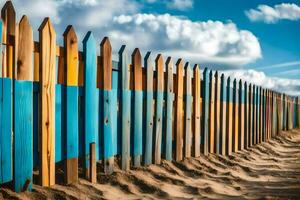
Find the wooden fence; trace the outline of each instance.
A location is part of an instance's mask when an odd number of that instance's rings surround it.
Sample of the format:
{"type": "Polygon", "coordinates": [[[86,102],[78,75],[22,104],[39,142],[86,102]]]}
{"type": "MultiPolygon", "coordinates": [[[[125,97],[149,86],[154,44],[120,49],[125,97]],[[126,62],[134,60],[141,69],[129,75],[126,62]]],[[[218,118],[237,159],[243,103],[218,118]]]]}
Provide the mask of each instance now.
{"type": "Polygon", "coordinates": [[[165,61],[161,53],[154,58],[150,52],[142,59],[139,49],[135,49],[130,58],[125,45],[120,48],[118,61],[112,61],[112,49],[109,39],[105,37],[98,48],[92,33],[88,32],[83,40],[83,51],[78,51],[78,41],[74,28],[68,25],[63,35],[64,43],[62,47],[56,45],[56,34],[49,18],[45,18],[39,29],[39,42],[33,42],[33,32],[27,17],[23,16],[20,22],[16,25],[15,13],[12,3],[7,1],[1,12],[0,32],[2,40],[1,50],[2,54],[0,88],[0,183],[12,182],[14,190],[18,192],[31,189],[33,180],[33,169],[38,169],[39,185],[50,186],[55,184],[55,167],[61,164],[65,176],[64,180],[66,184],[78,182],[78,167],[84,168],[84,177],[96,183],[96,161],[102,164],[105,173],[111,174],[117,164],[124,170],[143,165],[160,164],[162,159],[180,161],[185,158],[200,156],[200,152],[205,155],[209,153],[228,155],[268,140],[284,130],[300,127],[300,104],[299,97],[293,97],[238,80],[227,78],[222,74],[204,69],[202,81],[199,65],[191,66],[180,58],[174,66],[171,56],[165,61]],[[100,48],[100,57],[95,53],[100,48]]]}

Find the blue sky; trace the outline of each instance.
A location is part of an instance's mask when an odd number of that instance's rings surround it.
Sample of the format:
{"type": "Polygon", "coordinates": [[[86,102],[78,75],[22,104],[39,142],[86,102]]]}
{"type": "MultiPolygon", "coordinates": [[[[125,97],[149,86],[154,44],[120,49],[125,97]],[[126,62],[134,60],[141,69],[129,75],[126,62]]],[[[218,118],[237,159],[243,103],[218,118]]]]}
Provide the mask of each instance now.
{"type": "MultiPolygon", "coordinates": [[[[284,1],[272,0],[266,1],[256,0],[128,0],[13,0],[19,19],[23,14],[27,14],[34,29],[36,30],[44,17],[49,16],[54,24],[58,37],[58,42],[62,44],[62,33],[68,24],[73,24],[81,42],[87,31],[92,30],[99,43],[104,36],[109,36],[115,54],[122,44],[127,44],[130,50],[139,47],[144,55],[150,49],[154,54],[163,53],[164,57],[171,56],[175,59],[181,57],[192,64],[197,63],[203,66],[222,71],[227,75],[253,82],[258,85],[295,95],[300,95],[300,1],[284,1]]],[[[37,30],[34,36],[37,40],[37,30]]],[[[5,0],[0,0],[3,5],[5,0]]]]}

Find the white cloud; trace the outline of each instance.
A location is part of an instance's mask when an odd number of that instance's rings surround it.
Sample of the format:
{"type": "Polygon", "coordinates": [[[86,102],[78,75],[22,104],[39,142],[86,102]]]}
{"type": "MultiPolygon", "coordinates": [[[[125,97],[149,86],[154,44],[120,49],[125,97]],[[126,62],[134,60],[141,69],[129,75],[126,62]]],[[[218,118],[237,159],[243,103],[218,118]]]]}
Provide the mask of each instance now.
{"type": "Polygon", "coordinates": [[[300,7],[297,5],[293,3],[281,3],[283,4],[278,4],[273,7],[271,7],[267,5],[260,5],[255,9],[251,9],[247,11],[244,12],[251,21],[262,21],[266,23],[275,23],[279,21],[280,20],[299,20],[300,18],[300,7]]]}
{"type": "Polygon", "coordinates": [[[202,63],[214,63],[232,65],[237,66],[252,62],[261,57],[261,48],[258,40],[251,32],[244,30],[239,30],[233,22],[224,23],[210,20],[205,22],[199,21],[194,21],[184,18],[167,14],[162,15],[142,14],[135,14],[133,15],[122,15],[114,18],[114,23],[109,33],[111,37],[115,42],[128,44],[132,47],[137,46],[144,50],[149,49],[156,51],[165,52],[169,55],[176,57],[181,57],[193,62],[202,63]]]}
{"type": "Polygon", "coordinates": [[[193,0],[171,0],[167,2],[167,7],[171,8],[172,9],[182,10],[183,11],[189,9],[193,7],[193,0]]]}
{"type": "Polygon", "coordinates": [[[254,84],[258,86],[263,86],[261,87],[271,89],[275,91],[276,91],[295,96],[300,96],[300,80],[298,79],[288,79],[276,77],[270,77],[268,76],[263,72],[258,71],[254,70],[227,70],[229,71],[224,71],[225,76],[230,76],[231,78],[242,79],[243,81],[247,81],[248,85],[250,83],[254,84]]]}

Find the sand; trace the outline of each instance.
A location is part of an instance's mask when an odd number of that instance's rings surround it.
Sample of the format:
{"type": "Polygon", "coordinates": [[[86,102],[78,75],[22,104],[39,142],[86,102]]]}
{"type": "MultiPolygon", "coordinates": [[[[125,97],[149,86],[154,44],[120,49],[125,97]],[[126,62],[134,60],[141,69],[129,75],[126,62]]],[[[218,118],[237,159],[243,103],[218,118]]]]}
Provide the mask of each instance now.
{"type": "Polygon", "coordinates": [[[67,186],[58,184],[50,188],[41,187],[37,185],[33,185],[33,191],[18,194],[13,192],[8,188],[0,188],[0,197],[7,199],[203,199],[300,199],[300,130],[293,130],[288,132],[284,132],[279,136],[266,143],[259,144],[247,150],[243,150],[228,157],[216,155],[202,156],[199,158],[190,158],[178,163],[164,161],[160,166],[154,165],[134,169],[130,171],[126,172],[117,169],[115,173],[108,176],[101,173],[98,174],[98,184],[93,184],[81,178],[78,184],[67,186]]]}

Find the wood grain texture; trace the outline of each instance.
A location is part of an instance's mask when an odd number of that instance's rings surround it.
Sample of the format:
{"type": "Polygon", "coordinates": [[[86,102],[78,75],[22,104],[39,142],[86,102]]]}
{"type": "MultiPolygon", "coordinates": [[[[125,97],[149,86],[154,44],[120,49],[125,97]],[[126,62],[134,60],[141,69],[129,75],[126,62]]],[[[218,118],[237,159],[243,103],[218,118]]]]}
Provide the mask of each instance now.
{"type": "Polygon", "coordinates": [[[16,29],[16,15],[14,7],[11,1],[6,1],[6,2],[1,11],[1,17],[3,25],[2,32],[3,32],[2,37],[2,41],[5,45],[6,43],[6,47],[3,51],[5,56],[4,60],[5,60],[4,64],[5,64],[2,68],[2,77],[7,77],[11,78],[14,77],[13,73],[13,69],[15,65],[16,54],[15,38],[17,30],[16,29]]]}
{"type": "Polygon", "coordinates": [[[94,142],[92,143],[90,143],[90,148],[89,155],[90,153],[89,162],[89,174],[90,172],[89,178],[91,183],[97,183],[97,174],[96,157],[96,146],[94,142]]]}
{"type": "Polygon", "coordinates": [[[249,142],[249,146],[250,148],[253,144],[253,139],[252,141],[253,133],[253,88],[251,82],[249,85],[249,127],[248,125],[249,129],[249,135],[248,133],[249,139],[248,137],[249,142]]]}
{"type": "Polygon", "coordinates": [[[32,29],[26,16],[23,16],[20,22],[19,31],[20,33],[18,38],[21,45],[18,50],[20,54],[18,57],[18,76],[16,76],[16,80],[14,82],[14,163],[14,190],[17,192],[28,190],[31,190],[32,186],[33,162],[33,111],[32,107],[33,99],[33,86],[32,82],[33,78],[33,70],[32,66],[33,60],[32,52],[33,48],[33,38],[32,29]],[[30,42],[24,41],[26,40],[30,42]]]}
{"type": "Polygon", "coordinates": [[[239,133],[238,139],[239,137],[238,144],[238,150],[243,150],[244,148],[244,144],[245,132],[244,134],[245,126],[245,118],[244,120],[245,114],[245,98],[244,93],[243,82],[241,79],[239,82],[238,97],[239,95],[239,107],[238,111],[239,115],[239,123],[238,130],[239,128],[238,135],[239,133]]]}
{"type": "Polygon", "coordinates": [[[131,111],[131,94],[129,90],[129,81],[130,77],[129,68],[129,59],[125,44],[120,48],[119,53],[119,67],[121,74],[120,78],[121,86],[122,99],[121,104],[122,132],[122,141],[121,166],[122,170],[129,170],[130,168],[130,133],[131,111]]]}
{"type": "Polygon", "coordinates": [[[134,108],[133,113],[134,111],[133,128],[133,165],[138,168],[141,164],[142,144],[142,120],[143,116],[142,107],[143,104],[142,99],[142,73],[141,56],[140,52],[138,48],[137,48],[133,51],[132,58],[133,75],[134,85],[134,108]]]}
{"type": "Polygon", "coordinates": [[[233,114],[233,98],[231,84],[230,77],[228,77],[227,80],[227,89],[226,87],[227,93],[227,111],[226,116],[227,120],[226,131],[226,151],[227,155],[231,155],[232,153],[232,127],[233,123],[232,118],[233,114]]]}
{"type": "Polygon", "coordinates": [[[146,106],[145,104],[146,109],[146,113],[145,132],[145,137],[144,164],[148,165],[152,164],[152,154],[153,134],[153,128],[154,130],[153,119],[154,112],[153,103],[153,70],[154,64],[152,59],[151,52],[147,52],[147,53],[144,59],[144,65],[146,69],[146,106]]]}
{"type": "Polygon", "coordinates": [[[248,86],[246,81],[244,84],[244,147],[246,150],[249,146],[249,99],[248,86]]]}
{"type": "Polygon", "coordinates": [[[234,79],[233,84],[233,127],[233,139],[232,144],[233,148],[233,152],[237,152],[238,151],[239,131],[239,107],[238,88],[238,84],[236,79],[234,79]]]}
{"type": "Polygon", "coordinates": [[[215,132],[214,130],[215,126],[215,122],[214,118],[215,112],[215,82],[214,78],[213,71],[210,71],[209,77],[210,75],[209,88],[209,103],[210,101],[209,108],[209,153],[214,153],[215,140],[214,136],[215,132]]]}
{"type": "Polygon", "coordinates": [[[262,141],[263,129],[263,90],[261,86],[260,89],[260,130],[259,139],[259,143],[263,142],[262,141]]]}
{"type": "Polygon", "coordinates": [[[200,155],[200,146],[201,126],[201,82],[201,78],[200,69],[199,65],[195,64],[193,71],[194,71],[193,77],[193,120],[192,124],[193,128],[193,138],[194,138],[192,146],[193,147],[194,157],[199,157],[200,155]]]}
{"type": "Polygon", "coordinates": [[[166,160],[171,161],[172,159],[172,141],[173,121],[173,103],[174,99],[173,76],[173,62],[171,57],[168,57],[166,63],[166,91],[167,95],[166,104],[166,121],[165,140],[165,149],[164,156],[166,160]]]}
{"type": "MultiPolygon", "coordinates": [[[[83,167],[85,171],[85,175],[86,179],[93,181],[93,177],[89,176],[94,172],[91,172],[92,166],[90,166],[91,156],[91,144],[94,144],[95,152],[96,154],[96,147],[99,141],[98,134],[99,131],[98,126],[98,116],[99,106],[98,108],[99,103],[98,98],[99,98],[99,94],[97,90],[97,56],[96,43],[93,34],[89,31],[83,39],[83,71],[82,73],[84,77],[83,80],[84,81],[83,88],[83,124],[84,144],[83,152],[84,156],[83,167]]],[[[97,155],[94,155],[96,160],[97,155]]]]}
{"type": "Polygon", "coordinates": [[[176,137],[175,141],[176,143],[175,160],[177,161],[181,161],[183,157],[183,121],[182,123],[183,114],[182,109],[183,111],[183,71],[184,73],[183,64],[183,60],[181,59],[179,59],[176,64],[177,72],[176,86],[175,109],[175,133],[176,137]]]}
{"type": "Polygon", "coordinates": [[[158,54],[158,55],[155,60],[156,70],[157,75],[156,80],[156,103],[155,118],[154,139],[155,144],[154,157],[154,163],[156,164],[160,164],[161,162],[161,146],[162,142],[163,114],[163,107],[164,77],[164,72],[163,67],[164,69],[164,63],[163,58],[161,54],[158,54]]]}
{"type": "Polygon", "coordinates": [[[214,75],[215,89],[215,102],[214,107],[215,105],[214,111],[215,109],[214,122],[214,136],[215,140],[214,151],[215,153],[220,154],[220,118],[221,120],[220,113],[220,94],[221,96],[220,87],[220,81],[218,73],[218,71],[216,71],[214,75]]]}
{"type": "Polygon", "coordinates": [[[103,91],[102,101],[103,103],[102,107],[103,111],[102,127],[103,139],[104,165],[104,171],[107,175],[113,173],[114,169],[114,163],[113,146],[112,119],[111,103],[112,103],[111,95],[112,81],[112,49],[111,44],[108,37],[104,37],[100,45],[100,68],[98,72],[97,72],[100,79],[103,91]]]}
{"type": "Polygon", "coordinates": [[[40,184],[43,186],[50,186],[55,184],[55,117],[55,69],[55,61],[56,59],[55,54],[56,38],[56,34],[52,25],[49,18],[45,18],[41,25],[39,29],[40,50],[39,57],[39,80],[42,87],[40,87],[40,94],[39,98],[40,104],[40,118],[39,116],[40,123],[39,127],[40,147],[40,184]]]}
{"type": "Polygon", "coordinates": [[[63,35],[64,37],[65,56],[64,58],[65,80],[64,84],[66,87],[65,91],[66,109],[65,119],[66,127],[65,131],[66,137],[65,139],[66,143],[66,160],[64,161],[65,169],[65,176],[64,178],[65,184],[70,184],[78,182],[78,127],[77,129],[78,121],[78,87],[77,89],[78,81],[78,43],[76,34],[74,29],[70,24],[66,29],[63,35]]]}
{"type": "Polygon", "coordinates": [[[226,84],[224,74],[222,74],[220,79],[221,87],[220,104],[221,102],[220,109],[220,138],[221,136],[220,141],[221,149],[220,147],[221,152],[220,152],[222,156],[226,155],[226,137],[227,125],[226,121],[227,113],[226,111],[227,109],[226,103],[227,104],[226,98],[227,100],[227,95],[226,84]]]}
{"type": "Polygon", "coordinates": [[[192,137],[192,123],[191,125],[192,115],[192,71],[190,66],[188,62],[185,65],[185,107],[184,105],[185,111],[184,116],[185,118],[184,129],[184,157],[187,158],[191,157],[191,149],[192,141],[191,143],[192,137]]]}
{"type": "Polygon", "coordinates": [[[257,86],[253,85],[253,91],[252,89],[253,93],[253,127],[252,132],[253,130],[252,140],[252,144],[255,145],[256,143],[256,138],[257,122],[257,114],[256,116],[257,110],[257,94],[256,87],[257,86]]]}
{"type": "Polygon", "coordinates": [[[203,127],[201,138],[202,152],[205,154],[203,155],[208,155],[209,148],[209,140],[208,136],[209,132],[209,92],[210,94],[209,85],[209,73],[207,68],[205,68],[203,72],[203,90],[202,92],[203,96],[202,103],[203,121],[202,125],[203,123],[202,129],[203,127]]]}

